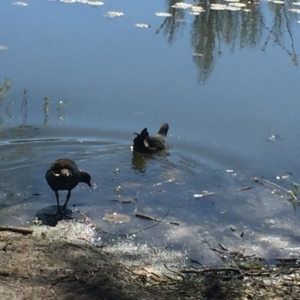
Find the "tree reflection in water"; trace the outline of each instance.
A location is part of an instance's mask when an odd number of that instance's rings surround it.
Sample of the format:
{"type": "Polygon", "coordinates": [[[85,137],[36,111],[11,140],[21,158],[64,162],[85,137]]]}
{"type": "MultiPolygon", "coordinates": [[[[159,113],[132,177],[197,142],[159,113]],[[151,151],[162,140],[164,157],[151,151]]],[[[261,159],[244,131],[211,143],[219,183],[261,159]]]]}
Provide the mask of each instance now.
{"type": "Polygon", "coordinates": [[[167,38],[168,43],[173,43],[177,36],[181,34],[188,21],[192,19],[191,30],[191,44],[194,52],[193,59],[198,69],[198,78],[200,82],[204,83],[209,77],[213,70],[217,58],[221,56],[224,47],[228,47],[233,52],[237,49],[241,49],[248,48],[256,50],[266,51],[270,43],[277,45],[291,58],[292,63],[296,66],[298,65],[298,59],[294,47],[293,35],[291,23],[297,21],[297,13],[292,1],[287,1],[283,4],[279,4],[271,2],[242,1],[246,6],[238,10],[214,10],[210,8],[212,4],[221,2],[216,1],[212,3],[208,1],[204,3],[196,3],[193,5],[203,7],[204,11],[195,16],[190,14],[190,9],[178,9],[171,7],[180,1],[169,0],[167,3],[167,12],[171,13],[172,17],[166,18],[156,32],[158,34],[162,32],[167,38]]]}

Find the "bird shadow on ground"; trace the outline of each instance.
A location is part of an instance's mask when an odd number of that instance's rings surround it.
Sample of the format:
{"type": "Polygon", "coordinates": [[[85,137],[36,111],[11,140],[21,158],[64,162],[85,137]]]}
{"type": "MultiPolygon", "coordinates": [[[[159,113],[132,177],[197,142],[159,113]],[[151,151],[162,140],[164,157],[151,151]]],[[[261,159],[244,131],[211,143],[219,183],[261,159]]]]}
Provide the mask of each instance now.
{"type": "Polygon", "coordinates": [[[38,220],[40,224],[50,226],[56,226],[59,221],[73,219],[73,215],[72,210],[68,209],[67,208],[63,210],[63,214],[61,215],[58,211],[57,205],[53,205],[41,209],[35,215],[38,220]]]}

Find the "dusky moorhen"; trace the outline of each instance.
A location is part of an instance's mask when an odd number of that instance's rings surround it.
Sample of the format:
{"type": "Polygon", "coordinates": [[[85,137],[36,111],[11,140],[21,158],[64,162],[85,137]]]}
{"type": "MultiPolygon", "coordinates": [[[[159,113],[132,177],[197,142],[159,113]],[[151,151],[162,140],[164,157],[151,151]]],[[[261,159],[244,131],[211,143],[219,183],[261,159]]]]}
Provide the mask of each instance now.
{"type": "Polygon", "coordinates": [[[133,139],[133,151],[143,153],[153,153],[166,149],[167,145],[166,141],[166,137],[168,132],[169,126],[166,122],[160,128],[158,132],[155,136],[149,136],[149,134],[147,128],[143,129],[140,134],[136,133],[133,133],[137,136],[133,139]]]}
{"type": "Polygon", "coordinates": [[[91,176],[86,172],[79,170],[75,162],[69,159],[65,158],[61,158],[54,161],[51,166],[47,171],[45,176],[49,186],[55,193],[58,208],[58,212],[62,215],[61,208],[59,204],[59,195],[58,190],[67,190],[68,192],[65,203],[62,207],[64,211],[71,196],[71,190],[77,186],[79,182],[87,183],[92,188],[91,181],[91,176]]]}

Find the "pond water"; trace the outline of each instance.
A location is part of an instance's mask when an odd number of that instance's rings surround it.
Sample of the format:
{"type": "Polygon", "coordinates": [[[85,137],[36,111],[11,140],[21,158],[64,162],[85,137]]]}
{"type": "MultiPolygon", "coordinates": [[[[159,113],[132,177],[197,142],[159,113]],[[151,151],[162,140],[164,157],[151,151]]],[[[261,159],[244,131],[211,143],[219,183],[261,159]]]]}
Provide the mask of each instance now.
{"type": "Polygon", "coordinates": [[[192,4],[203,7],[205,11],[196,16],[190,14],[191,9],[172,8],[176,1],[144,1],[110,0],[103,5],[27,0],[28,6],[13,5],[14,1],[2,1],[0,5],[0,136],[1,177],[0,186],[0,224],[20,226],[30,224],[37,212],[56,203],[55,196],[45,181],[45,172],[54,158],[65,157],[73,159],[79,167],[92,175],[93,189],[81,183],[73,192],[70,203],[86,214],[106,232],[129,233],[142,230],[133,237],[136,242],[182,249],[191,257],[202,263],[219,263],[219,257],[211,253],[203,239],[217,247],[219,243],[233,249],[249,247],[268,259],[298,255],[300,223],[297,203],[292,206],[288,192],[299,179],[299,128],[300,94],[298,58],[300,46],[299,6],[290,1],[280,4],[270,2],[248,3],[239,11],[213,10],[208,2],[192,4]],[[170,124],[168,139],[169,147],[168,155],[156,155],[147,158],[133,155],[130,149],[133,134],[146,127],[154,135],[164,121],[170,124]],[[113,224],[102,220],[105,214],[115,212],[128,215],[132,218],[129,223],[113,224]],[[155,223],[135,217],[136,212],[165,220],[151,229],[141,230],[155,223]],[[125,13],[122,17],[111,18],[107,16],[110,11],[125,13]],[[278,187],[265,181],[261,184],[252,180],[255,176],[279,185],[278,187]],[[157,17],[156,12],[172,13],[172,17],[157,17]],[[200,198],[194,197],[207,191],[215,194],[200,198]],[[149,28],[139,28],[135,24],[148,24],[149,28]],[[115,191],[119,185],[123,189],[120,196],[115,191]],[[130,199],[131,203],[123,204],[121,199],[130,199]]]}

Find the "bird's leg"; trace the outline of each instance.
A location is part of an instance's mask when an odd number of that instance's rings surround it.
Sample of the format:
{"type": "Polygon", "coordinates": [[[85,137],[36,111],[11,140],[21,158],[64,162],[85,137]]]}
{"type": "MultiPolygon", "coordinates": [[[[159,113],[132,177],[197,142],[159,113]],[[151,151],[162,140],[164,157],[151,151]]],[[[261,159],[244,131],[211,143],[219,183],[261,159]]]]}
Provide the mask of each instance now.
{"type": "Polygon", "coordinates": [[[65,210],[68,202],[71,196],[71,190],[69,190],[67,195],[65,204],[62,206],[62,209],[65,210]]]}
{"type": "Polygon", "coordinates": [[[59,204],[59,195],[58,191],[55,191],[55,194],[57,202],[57,212],[53,214],[51,213],[52,214],[48,213],[45,213],[46,216],[55,216],[59,214],[62,220],[63,215],[64,215],[61,208],[59,204]]]}
{"type": "Polygon", "coordinates": [[[59,195],[57,191],[55,193],[57,201],[57,204],[58,210],[56,214],[59,214],[62,220],[63,216],[69,219],[72,219],[72,217],[68,216],[64,211],[66,210],[66,206],[69,200],[71,195],[71,191],[68,191],[68,192],[65,204],[61,207],[60,208],[59,201],[59,195]]]}
{"type": "Polygon", "coordinates": [[[62,213],[59,203],[59,195],[58,191],[55,191],[55,194],[57,202],[58,213],[59,213],[62,218],[62,213]]]}

